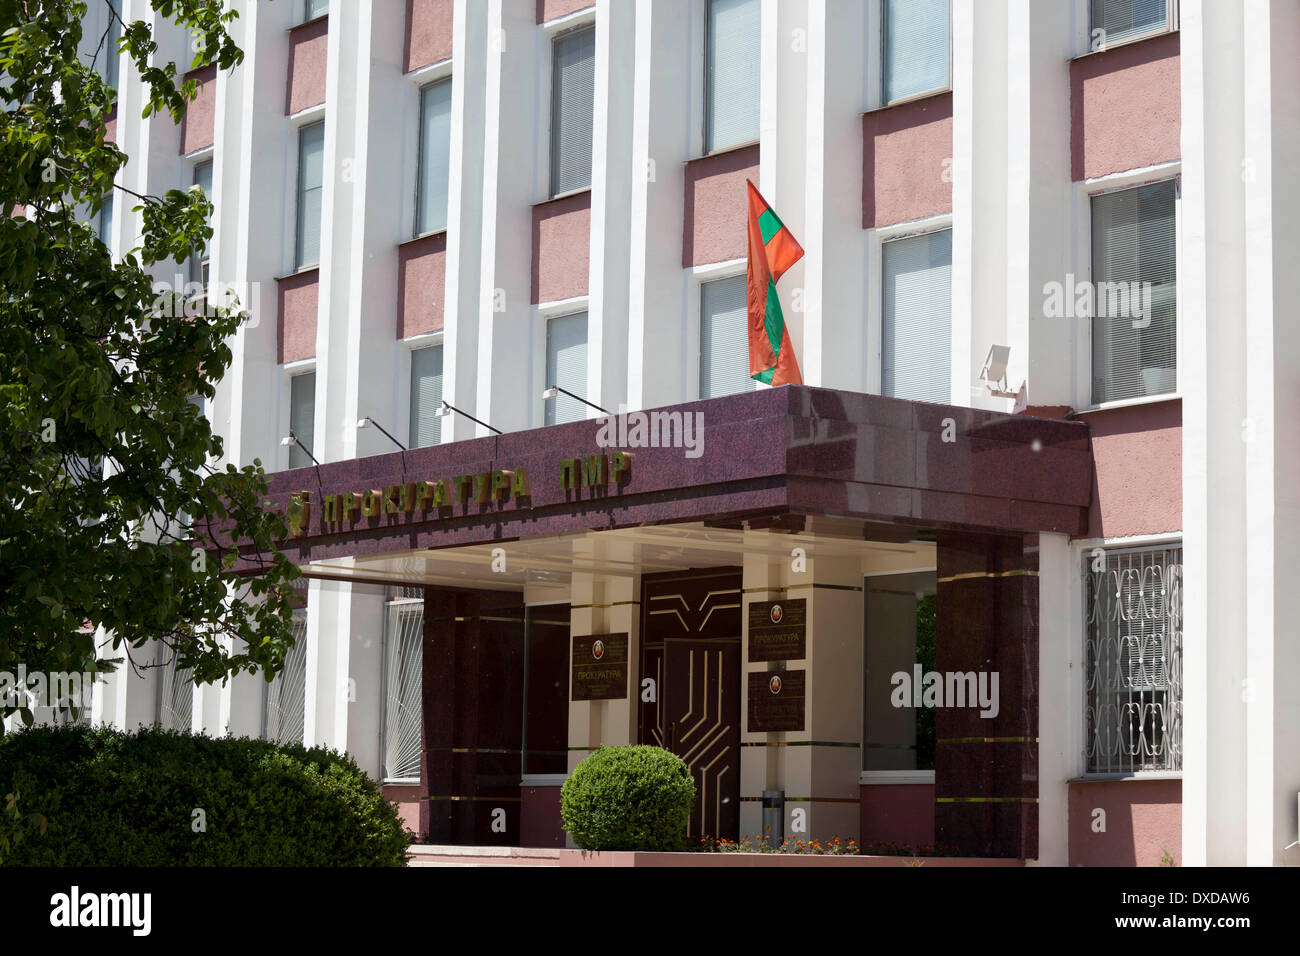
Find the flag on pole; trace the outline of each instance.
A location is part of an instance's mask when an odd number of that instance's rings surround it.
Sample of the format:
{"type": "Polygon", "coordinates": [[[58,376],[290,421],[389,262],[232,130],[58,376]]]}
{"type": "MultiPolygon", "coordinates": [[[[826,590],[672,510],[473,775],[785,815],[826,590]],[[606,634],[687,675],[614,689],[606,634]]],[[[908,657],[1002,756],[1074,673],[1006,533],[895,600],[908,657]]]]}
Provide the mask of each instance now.
{"type": "Polygon", "coordinates": [[[802,384],[801,375],[785,323],[775,285],[784,273],[804,255],[804,251],[751,182],[747,180],[748,192],[748,255],[747,278],[748,330],[751,377],[769,385],[802,384]]]}

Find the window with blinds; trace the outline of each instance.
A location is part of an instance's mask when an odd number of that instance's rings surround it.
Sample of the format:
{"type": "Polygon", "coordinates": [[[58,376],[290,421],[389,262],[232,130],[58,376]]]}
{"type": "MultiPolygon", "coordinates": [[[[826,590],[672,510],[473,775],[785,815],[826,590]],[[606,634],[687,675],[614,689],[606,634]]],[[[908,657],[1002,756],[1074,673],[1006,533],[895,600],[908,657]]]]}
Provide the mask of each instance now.
{"type": "Polygon", "coordinates": [[[1083,568],[1085,591],[1086,766],[1089,773],[1124,773],[1181,770],[1183,553],[1180,545],[1085,552],[1083,568]]]}
{"type": "Polygon", "coordinates": [[[304,22],[308,21],[317,17],[327,14],[329,10],[329,0],[303,0],[304,6],[304,22]]]}
{"type": "Polygon", "coordinates": [[[709,0],[707,9],[705,83],[705,124],[704,141],[706,153],[757,140],[759,136],[760,78],[760,0],[709,0]]]}
{"type": "MultiPolygon", "coordinates": [[[[299,443],[314,452],[314,412],[316,375],[314,371],[295,375],[291,378],[290,413],[289,431],[297,438],[299,443]]],[[[289,468],[302,467],[311,464],[311,459],[298,443],[290,446],[289,468]]]]}
{"type": "Polygon", "coordinates": [[[424,87],[421,92],[421,114],[416,222],[415,231],[417,235],[444,229],[447,224],[449,178],[452,80],[448,78],[424,87]]]}
{"type": "Polygon", "coordinates": [[[324,123],[320,122],[302,128],[299,133],[299,152],[295,267],[299,269],[318,264],[320,255],[324,162],[324,123]]]}
{"type": "Polygon", "coordinates": [[[436,413],[443,399],[443,347],[439,345],[420,349],[411,353],[410,413],[409,448],[421,447],[441,443],[441,418],[436,413]]]}
{"type": "Polygon", "coordinates": [[[281,745],[301,743],[304,737],[306,682],[306,609],[294,610],[291,627],[295,645],[286,652],[282,670],[269,684],[264,684],[263,738],[281,745]]]}
{"type": "Polygon", "coordinates": [[[594,103],[594,26],[588,26],[557,36],[553,42],[551,141],[551,196],[591,186],[592,173],[592,134],[594,103]]]}
{"type": "Polygon", "coordinates": [[[1175,182],[1171,180],[1091,197],[1093,308],[1092,331],[1092,399],[1095,404],[1126,398],[1169,393],[1176,389],[1176,251],[1175,182]]]}
{"type": "MultiPolygon", "coordinates": [[[[209,258],[207,247],[194,250],[189,261],[190,281],[201,283],[206,288],[208,274],[209,258]]],[[[212,184],[213,176],[213,163],[211,159],[196,165],[194,169],[193,180],[194,184],[198,185],[210,203],[213,198],[212,184]]],[[[211,217],[206,221],[211,225],[211,217]]]]}
{"type": "Polygon", "coordinates": [[[384,655],[385,659],[384,684],[383,776],[385,780],[410,780],[419,778],[421,749],[422,658],[424,607],[423,599],[402,596],[390,600],[385,607],[384,655]]]}
{"type": "Polygon", "coordinates": [[[98,235],[102,243],[111,250],[112,246],[112,235],[114,220],[114,213],[115,197],[113,193],[109,193],[105,197],[99,213],[97,228],[98,235]]]}
{"type": "Polygon", "coordinates": [[[943,230],[918,236],[888,241],[882,247],[882,288],[881,371],[882,395],[943,404],[951,402],[951,280],[952,230],[943,230]]]}
{"type": "Polygon", "coordinates": [[[708,398],[754,390],[755,385],[750,376],[747,328],[747,306],[746,277],[741,275],[705,283],[701,286],[700,341],[700,398],[708,398]]]}
{"type": "Polygon", "coordinates": [[[1168,0],[1091,0],[1091,14],[1090,35],[1094,49],[1109,43],[1163,29],[1168,23],[1168,0]]]}
{"type": "Polygon", "coordinates": [[[119,81],[119,68],[120,58],[118,50],[118,45],[121,39],[121,0],[110,0],[109,5],[110,9],[108,14],[109,20],[107,34],[104,45],[105,63],[105,82],[110,88],[117,89],[119,81]]]}
{"type": "Polygon", "coordinates": [[[882,83],[883,99],[886,103],[930,92],[947,89],[950,85],[949,66],[949,0],[884,0],[882,7],[882,83]]]}
{"type": "MultiPolygon", "coordinates": [[[[557,386],[585,398],[587,393],[587,312],[549,319],[546,326],[546,387],[557,386]]],[[[586,417],[588,407],[566,395],[560,394],[553,398],[545,399],[545,424],[550,425],[580,420],[586,417]]]]}

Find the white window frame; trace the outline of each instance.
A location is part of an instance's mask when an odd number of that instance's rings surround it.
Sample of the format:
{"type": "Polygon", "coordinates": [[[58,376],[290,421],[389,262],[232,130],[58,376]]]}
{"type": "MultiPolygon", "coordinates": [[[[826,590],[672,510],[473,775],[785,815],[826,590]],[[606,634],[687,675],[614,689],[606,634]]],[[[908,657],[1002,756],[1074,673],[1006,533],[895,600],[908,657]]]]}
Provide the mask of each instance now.
{"type": "MultiPolygon", "coordinates": [[[[1154,547],[1182,547],[1186,559],[1186,539],[1183,531],[1119,537],[1096,537],[1072,542],[1069,547],[1070,571],[1068,577],[1069,611],[1067,622],[1069,645],[1077,656],[1079,678],[1068,682],[1068,696],[1065,702],[1065,739],[1071,742],[1066,751],[1066,758],[1071,767],[1071,780],[1141,779],[1182,779],[1182,770],[1157,770],[1111,773],[1088,771],[1086,709],[1088,705],[1087,640],[1084,576],[1081,572],[1085,560],[1096,548],[1107,552],[1154,547]]],[[[1182,701],[1186,701],[1186,685],[1184,681],[1182,701]]]]}
{"type": "Polygon", "coordinates": [[[1071,322],[1073,331],[1071,337],[1075,360],[1074,408],[1084,412],[1178,400],[1182,396],[1185,338],[1182,334],[1184,246],[1182,236],[1181,160],[1080,181],[1073,184],[1076,227],[1071,271],[1077,282],[1092,282],[1092,238],[1091,197],[1175,179],[1176,333],[1176,385],[1174,391],[1154,396],[1138,396],[1094,404],[1092,394],[1092,320],[1080,318],[1059,320],[1071,322]]]}
{"type": "MultiPolygon", "coordinates": [[[[588,329],[587,393],[592,394],[591,312],[589,295],[584,295],[532,306],[532,340],[530,344],[532,359],[530,399],[533,427],[545,427],[545,401],[541,394],[550,384],[547,380],[547,323],[552,319],[585,312],[588,317],[588,329]]],[[[585,405],[588,418],[600,417],[601,413],[585,405]]]]}
{"type": "MultiPolygon", "coordinates": [[[[216,233],[217,217],[215,163],[215,147],[210,145],[194,151],[183,156],[183,188],[187,189],[194,185],[198,167],[206,163],[212,163],[213,175],[212,195],[206,197],[213,204],[213,210],[211,224],[213,228],[213,236],[209,241],[206,251],[209,264],[209,279],[211,278],[210,268],[217,239],[216,233]]],[[[185,275],[185,282],[202,281],[193,279],[192,266],[187,264],[185,275]]]]}
{"type": "MultiPolygon", "coordinates": [[[[534,205],[590,192],[591,186],[551,195],[552,168],[552,115],[554,63],[554,40],[561,34],[596,24],[596,9],[593,5],[539,25],[535,34],[537,74],[534,114],[540,120],[535,143],[534,178],[534,205]]],[[[602,64],[597,42],[594,87],[599,88],[601,81],[600,71],[602,64]]],[[[593,151],[595,125],[593,96],[593,151]]],[[[595,177],[595,166],[593,158],[593,185],[595,177]]]]}
{"type": "MultiPolygon", "coordinates": [[[[457,128],[455,114],[455,78],[452,59],[448,58],[406,73],[407,84],[403,94],[402,115],[413,119],[403,125],[403,131],[413,131],[411,142],[403,149],[403,195],[411,197],[411,206],[402,223],[403,233],[410,241],[445,233],[447,227],[417,233],[420,180],[420,163],[422,143],[422,93],[425,88],[443,80],[451,80],[453,87],[452,117],[449,148],[451,157],[455,157],[457,128]]],[[[452,184],[449,176],[448,191],[448,227],[450,223],[452,184]]]]}
{"type": "Polygon", "coordinates": [[[318,269],[327,256],[325,241],[326,197],[325,183],[329,181],[330,131],[326,125],[323,148],[323,166],[321,224],[321,249],[317,264],[298,267],[297,254],[299,190],[299,175],[301,151],[301,135],[304,128],[325,121],[325,104],[321,103],[289,116],[289,135],[286,140],[285,185],[285,207],[288,218],[285,232],[284,253],[288,268],[282,272],[282,276],[296,275],[318,269]]]}
{"type": "MultiPolygon", "coordinates": [[[[281,440],[289,434],[291,411],[291,381],[296,375],[318,371],[315,357],[281,364],[280,366],[279,405],[277,420],[280,424],[280,428],[275,436],[277,470],[287,470],[289,467],[290,447],[280,444],[281,440]]],[[[314,435],[319,433],[321,403],[317,400],[314,404],[314,435]]],[[[311,451],[318,461],[324,461],[316,448],[312,446],[311,451]]],[[[317,395],[319,397],[320,379],[318,374],[317,383],[317,395]]]]}
{"type": "Polygon", "coordinates": [[[1077,0],[1072,8],[1073,30],[1073,58],[1113,50],[1132,43],[1140,42],[1169,33],[1178,32],[1180,15],[1179,0],[1166,0],[1166,12],[1165,23],[1148,31],[1098,46],[1094,50],[1092,40],[1092,0],[1077,0]]]}
{"type": "MultiPolygon", "coordinates": [[[[412,353],[427,348],[443,346],[443,378],[445,387],[447,376],[449,354],[445,341],[445,329],[413,336],[397,341],[395,359],[395,377],[397,389],[395,425],[398,430],[394,432],[404,444],[409,444],[411,422],[410,417],[411,382],[413,360],[412,353]]],[[[440,430],[439,444],[447,443],[450,439],[451,427],[445,427],[440,430]]]]}
{"type": "MultiPolygon", "coordinates": [[[[700,386],[702,363],[702,286],[714,281],[746,275],[747,259],[739,258],[694,267],[688,271],[687,308],[685,336],[685,379],[687,383],[684,397],[686,401],[701,401],[700,386]]],[[[755,390],[772,387],[752,379],[755,390]]]]}
{"type": "Polygon", "coordinates": [[[944,87],[887,101],[884,98],[884,87],[883,82],[885,61],[884,32],[885,0],[866,0],[866,41],[865,48],[867,59],[865,101],[865,113],[952,92],[953,62],[953,20],[952,7],[955,0],[949,0],[949,18],[947,34],[948,48],[948,84],[944,87]]]}
{"type": "MultiPolygon", "coordinates": [[[[869,394],[882,395],[883,381],[883,245],[894,240],[915,237],[953,229],[953,217],[950,211],[931,217],[867,230],[867,327],[864,342],[866,353],[862,360],[866,374],[865,391],[869,394]]],[[[950,404],[964,406],[970,405],[969,397],[960,391],[966,381],[970,362],[970,328],[957,321],[955,315],[951,324],[952,338],[950,349],[952,382],[950,392],[950,404]]]]}

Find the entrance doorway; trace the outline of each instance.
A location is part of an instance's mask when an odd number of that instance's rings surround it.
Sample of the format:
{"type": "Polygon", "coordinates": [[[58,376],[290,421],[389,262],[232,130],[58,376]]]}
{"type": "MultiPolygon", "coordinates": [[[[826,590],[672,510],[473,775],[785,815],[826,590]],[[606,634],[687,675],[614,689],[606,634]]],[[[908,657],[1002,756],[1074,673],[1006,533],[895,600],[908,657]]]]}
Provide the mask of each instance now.
{"type": "Polygon", "coordinates": [[[684,759],[695,782],[697,798],[687,828],[687,836],[737,839],[739,827],[741,592],[741,568],[722,568],[648,575],[642,581],[642,647],[640,671],[639,743],[662,746],[684,759]]]}

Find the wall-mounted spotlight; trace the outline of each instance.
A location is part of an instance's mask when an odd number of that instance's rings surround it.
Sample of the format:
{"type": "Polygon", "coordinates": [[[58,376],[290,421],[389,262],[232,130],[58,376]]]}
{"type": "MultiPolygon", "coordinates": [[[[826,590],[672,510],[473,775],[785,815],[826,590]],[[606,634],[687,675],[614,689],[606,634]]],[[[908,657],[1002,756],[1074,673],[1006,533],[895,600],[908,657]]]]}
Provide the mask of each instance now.
{"type": "Polygon", "coordinates": [[[409,450],[377,422],[369,417],[363,417],[357,421],[356,428],[360,429],[367,428],[372,426],[376,428],[387,437],[403,451],[409,450]]]}
{"type": "Polygon", "coordinates": [[[556,398],[559,394],[563,394],[588,406],[601,412],[608,417],[612,414],[607,410],[559,386],[550,386],[544,390],[542,394],[543,400],[550,400],[556,398]]]}
{"type": "Polygon", "coordinates": [[[290,446],[297,445],[312,461],[318,468],[320,463],[316,460],[310,449],[300,441],[294,433],[291,432],[281,440],[281,446],[290,446]]]}
{"type": "Polygon", "coordinates": [[[486,428],[499,435],[504,433],[489,424],[478,419],[464,411],[443,400],[435,413],[438,417],[444,417],[454,412],[486,428]]]}

